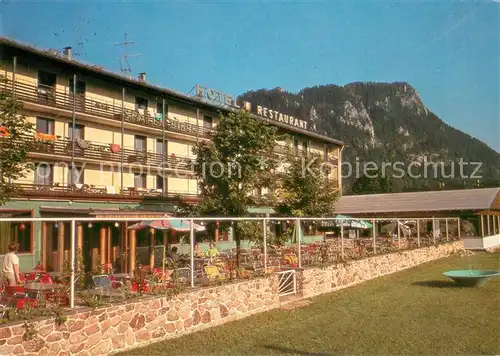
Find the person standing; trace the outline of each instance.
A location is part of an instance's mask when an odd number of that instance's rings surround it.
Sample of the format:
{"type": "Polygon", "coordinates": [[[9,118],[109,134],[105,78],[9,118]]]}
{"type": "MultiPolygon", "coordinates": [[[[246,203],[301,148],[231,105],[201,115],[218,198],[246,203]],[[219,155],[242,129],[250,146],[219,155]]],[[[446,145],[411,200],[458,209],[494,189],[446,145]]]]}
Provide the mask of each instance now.
{"type": "Polygon", "coordinates": [[[2,271],[5,279],[6,279],[8,286],[15,286],[21,283],[19,272],[19,259],[17,255],[18,247],[18,243],[13,242],[8,245],[9,252],[5,254],[3,261],[2,271]]]}

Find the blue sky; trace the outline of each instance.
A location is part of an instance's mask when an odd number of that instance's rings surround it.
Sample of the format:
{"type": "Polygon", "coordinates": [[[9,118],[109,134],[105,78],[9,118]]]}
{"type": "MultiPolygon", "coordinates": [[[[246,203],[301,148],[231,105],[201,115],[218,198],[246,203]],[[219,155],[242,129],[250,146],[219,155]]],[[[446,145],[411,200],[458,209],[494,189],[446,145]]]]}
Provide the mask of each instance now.
{"type": "Polygon", "coordinates": [[[120,68],[118,58],[123,52],[116,44],[123,41],[125,32],[134,43],[129,52],[142,54],[130,59],[133,75],[146,70],[150,82],[186,92],[198,83],[232,94],[239,94],[247,90],[280,86],[289,91],[297,91],[306,86],[322,84],[344,84],[354,81],[407,81],[417,89],[425,104],[446,122],[486,142],[500,152],[500,3],[492,1],[478,2],[322,2],[318,1],[300,2],[215,1],[173,2],[34,2],[30,3],[2,2],[2,35],[42,47],[61,48],[71,44],[80,55],[78,59],[102,65],[117,72],[120,68]]]}

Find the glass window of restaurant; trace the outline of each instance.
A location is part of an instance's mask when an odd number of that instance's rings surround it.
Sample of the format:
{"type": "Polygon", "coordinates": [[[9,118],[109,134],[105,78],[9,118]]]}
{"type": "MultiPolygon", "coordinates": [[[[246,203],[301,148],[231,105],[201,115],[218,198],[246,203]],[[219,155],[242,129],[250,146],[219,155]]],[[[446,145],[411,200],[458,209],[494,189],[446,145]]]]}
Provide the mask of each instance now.
{"type": "MultiPolygon", "coordinates": [[[[20,222],[2,221],[0,224],[0,256],[8,252],[8,246],[11,242],[15,242],[19,244],[19,253],[28,253],[32,252],[32,233],[33,229],[32,222],[20,222]]],[[[20,212],[14,211],[6,211],[0,210],[0,218],[28,218],[32,217],[31,211],[24,211],[20,212]]]]}

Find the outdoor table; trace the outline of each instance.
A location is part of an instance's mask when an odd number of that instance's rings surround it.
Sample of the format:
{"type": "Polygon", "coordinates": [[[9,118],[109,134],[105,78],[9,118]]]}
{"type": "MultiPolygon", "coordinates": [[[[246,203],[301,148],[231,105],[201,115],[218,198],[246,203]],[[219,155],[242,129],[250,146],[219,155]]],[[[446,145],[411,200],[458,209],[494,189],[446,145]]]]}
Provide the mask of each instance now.
{"type": "Polygon", "coordinates": [[[65,288],[66,286],[62,284],[54,284],[40,283],[35,282],[31,283],[28,283],[24,284],[24,287],[25,291],[30,292],[35,292],[38,300],[45,300],[46,294],[58,290],[65,288]]]}
{"type": "Polygon", "coordinates": [[[131,279],[132,277],[127,273],[117,273],[115,274],[111,274],[108,276],[115,278],[116,280],[127,279],[131,279]]]}
{"type": "Polygon", "coordinates": [[[59,278],[63,276],[63,273],[62,272],[54,271],[52,272],[44,272],[54,278],[59,278]]]}

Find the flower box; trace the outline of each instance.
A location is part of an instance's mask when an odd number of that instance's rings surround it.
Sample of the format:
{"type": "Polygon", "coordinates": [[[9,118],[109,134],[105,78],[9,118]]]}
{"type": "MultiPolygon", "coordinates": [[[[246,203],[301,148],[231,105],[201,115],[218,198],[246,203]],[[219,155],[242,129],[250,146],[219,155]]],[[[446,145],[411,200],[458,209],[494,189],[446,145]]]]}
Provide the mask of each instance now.
{"type": "Polygon", "coordinates": [[[52,134],[46,134],[37,132],[35,136],[36,139],[39,140],[53,142],[55,142],[57,139],[56,135],[52,134]]]}

